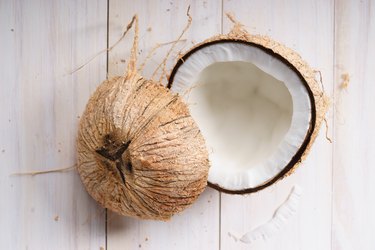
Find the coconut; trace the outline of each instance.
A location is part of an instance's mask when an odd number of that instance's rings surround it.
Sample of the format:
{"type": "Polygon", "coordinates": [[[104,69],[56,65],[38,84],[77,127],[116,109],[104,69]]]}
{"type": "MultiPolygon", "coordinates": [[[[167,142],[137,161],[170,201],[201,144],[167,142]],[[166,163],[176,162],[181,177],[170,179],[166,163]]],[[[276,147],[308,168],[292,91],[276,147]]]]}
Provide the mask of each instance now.
{"type": "Polygon", "coordinates": [[[210,186],[224,192],[236,194],[249,193],[265,188],[293,172],[307,155],[323,121],[328,104],[328,100],[316,78],[316,73],[296,52],[265,36],[249,34],[233,17],[229,16],[235,24],[233,28],[228,34],[215,36],[196,45],[180,58],[171,73],[168,86],[174,93],[186,93],[185,98],[191,104],[191,112],[202,131],[209,149],[211,165],[208,180],[210,186]]]}
{"type": "Polygon", "coordinates": [[[178,95],[172,93],[158,82],[146,79],[139,74],[136,68],[137,42],[138,44],[137,17],[136,22],[136,32],[129,65],[125,75],[114,77],[103,82],[92,95],[81,118],[77,140],[78,156],[77,168],[82,181],[90,195],[104,207],[123,215],[146,219],[167,220],[174,214],[181,211],[194,202],[207,185],[209,162],[204,140],[199,129],[190,114],[187,106],[178,95]]]}

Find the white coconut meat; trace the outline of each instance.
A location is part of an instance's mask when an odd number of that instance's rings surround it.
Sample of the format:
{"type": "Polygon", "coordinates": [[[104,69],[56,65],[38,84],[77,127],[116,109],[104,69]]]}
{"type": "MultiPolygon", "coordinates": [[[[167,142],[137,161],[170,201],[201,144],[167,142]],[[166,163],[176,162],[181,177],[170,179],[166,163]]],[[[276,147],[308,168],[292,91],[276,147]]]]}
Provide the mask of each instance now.
{"type": "Polygon", "coordinates": [[[226,41],[222,43],[215,43],[202,47],[190,54],[178,68],[174,75],[171,90],[183,94],[189,104],[193,116],[205,137],[210,154],[211,166],[208,181],[224,190],[237,191],[256,188],[270,181],[282,172],[302,145],[310,128],[311,116],[311,104],[309,94],[303,81],[295,71],[278,58],[260,48],[243,43],[226,41]]]}

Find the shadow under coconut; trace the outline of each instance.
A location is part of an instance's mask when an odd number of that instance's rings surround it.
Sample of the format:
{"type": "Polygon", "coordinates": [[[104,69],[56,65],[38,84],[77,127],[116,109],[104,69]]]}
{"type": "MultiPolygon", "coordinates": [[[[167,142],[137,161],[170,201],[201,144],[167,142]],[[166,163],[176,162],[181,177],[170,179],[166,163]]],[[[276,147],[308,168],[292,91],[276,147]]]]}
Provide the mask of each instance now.
{"type": "Polygon", "coordinates": [[[148,244],[153,245],[162,245],[167,249],[179,249],[180,247],[192,249],[198,249],[201,245],[200,240],[205,239],[210,241],[214,247],[218,236],[219,224],[219,192],[207,186],[205,190],[192,205],[180,213],[175,215],[168,221],[163,221],[141,220],[136,218],[126,217],[117,214],[108,210],[108,228],[107,232],[108,246],[111,247],[111,240],[122,243],[124,248],[134,249],[139,247],[139,245],[144,246],[148,244]],[[188,243],[186,235],[191,235],[197,233],[197,241],[188,243]],[[142,241],[137,242],[136,240],[142,241]]]}

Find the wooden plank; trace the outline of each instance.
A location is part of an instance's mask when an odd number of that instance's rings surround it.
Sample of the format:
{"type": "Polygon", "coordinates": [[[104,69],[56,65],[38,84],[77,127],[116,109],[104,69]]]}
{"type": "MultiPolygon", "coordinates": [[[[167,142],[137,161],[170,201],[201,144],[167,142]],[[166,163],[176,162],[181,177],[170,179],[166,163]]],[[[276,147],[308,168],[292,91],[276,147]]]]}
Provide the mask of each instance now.
{"type": "MultiPolygon", "coordinates": [[[[180,214],[175,216],[168,222],[145,221],[119,216],[109,212],[108,221],[108,249],[211,249],[219,249],[219,199],[218,192],[208,188],[199,198],[195,204],[180,214]]],[[[187,21],[186,13],[188,5],[192,6],[190,12],[193,18],[193,24],[184,37],[188,40],[184,43],[179,43],[178,48],[190,48],[193,41],[198,41],[220,32],[221,26],[221,1],[136,1],[129,1],[111,0],[109,8],[109,39],[111,44],[117,40],[126,25],[134,14],[138,12],[140,24],[140,55],[139,63],[141,63],[147,54],[156,44],[173,41],[179,36],[187,21]]],[[[109,54],[109,76],[123,74],[128,59],[133,37],[129,36],[109,54]]],[[[154,69],[161,62],[169,47],[161,47],[145,69],[144,76],[150,77],[154,69]]],[[[168,65],[172,65],[174,60],[170,60],[168,65]]]]}
{"type": "Polygon", "coordinates": [[[374,138],[375,115],[374,111],[375,103],[374,95],[375,91],[375,75],[374,71],[375,59],[375,5],[373,1],[360,1],[340,0],[336,2],[335,14],[336,20],[335,33],[336,49],[335,72],[335,125],[333,187],[333,196],[332,249],[375,249],[374,231],[375,227],[375,183],[373,179],[375,175],[374,160],[375,143],[374,138]],[[349,76],[350,80],[345,84],[345,75],[349,76]]]}
{"type": "Polygon", "coordinates": [[[76,172],[57,173],[34,176],[9,176],[15,172],[37,170],[45,170],[73,165],[76,160],[75,141],[79,116],[82,112],[90,94],[94,89],[106,76],[106,55],[102,55],[79,72],[71,75],[67,73],[77,67],[106,46],[107,28],[107,5],[105,1],[36,1],[0,1],[0,51],[1,57],[0,80],[0,163],[0,192],[2,199],[0,203],[0,249],[98,249],[105,246],[105,220],[100,207],[86,193],[76,172]]]}
{"type": "MultiPolygon", "coordinates": [[[[332,145],[324,139],[325,130],[323,127],[308,158],[293,175],[266,189],[255,194],[244,196],[222,195],[221,220],[221,249],[249,249],[249,245],[234,240],[228,233],[241,235],[268,221],[272,216],[275,210],[287,197],[293,184],[297,184],[303,188],[304,192],[301,199],[298,214],[290,220],[288,225],[267,241],[261,239],[251,244],[250,249],[329,249],[331,245],[331,177],[332,145]]],[[[224,0],[223,8],[224,12],[231,12],[244,24],[250,33],[266,35],[296,50],[313,67],[322,71],[325,89],[328,95],[332,95],[332,89],[333,73],[332,69],[333,55],[333,1],[300,1],[296,0],[282,1],[238,1],[224,0]]],[[[228,20],[224,18],[224,32],[228,32],[232,25],[228,20]]],[[[329,124],[331,124],[331,113],[329,116],[329,124]]]]}

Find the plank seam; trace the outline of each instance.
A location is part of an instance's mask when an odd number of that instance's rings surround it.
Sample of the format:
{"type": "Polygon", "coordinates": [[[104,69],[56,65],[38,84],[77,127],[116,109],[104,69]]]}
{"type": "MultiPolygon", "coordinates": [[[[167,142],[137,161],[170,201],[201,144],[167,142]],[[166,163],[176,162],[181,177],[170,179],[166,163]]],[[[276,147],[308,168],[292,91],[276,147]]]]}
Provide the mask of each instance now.
{"type": "MultiPolygon", "coordinates": [[[[222,193],[223,192],[219,191],[219,250],[221,250],[221,239],[222,235],[221,220],[222,198],[222,193]]],[[[224,18],[224,0],[221,0],[221,24],[220,31],[221,29],[221,34],[223,34],[223,30],[224,24],[223,26],[224,18]]]]}
{"type": "Polygon", "coordinates": [[[332,93],[333,97],[332,116],[332,136],[333,140],[332,149],[331,154],[332,152],[331,161],[331,238],[331,250],[333,249],[333,206],[334,198],[333,200],[334,186],[334,169],[335,157],[334,159],[335,153],[335,114],[336,110],[335,105],[336,101],[335,99],[336,95],[335,91],[336,77],[336,66],[335,68],[336,62],[336,0],[333,0],[333,43],[332,47],[333,51],[332,74],[333,74],[332,78],[333,80],[332,93]]]}
{"type": "MultiPolygon", "coordinates": [[[[109,0],[107,0],[107,23],[106,27],[107,29],[106,36],[107,34],[106,40],[107,38],[106,45],[107,50],[106,53],[106,78],[108,81],[109,65],[109,50],[108,52],[109,46],[109,0]]],[[[108,211],[106,207],[105,209],[105,249],[107,250],[108,248],[108,211]]]]}

